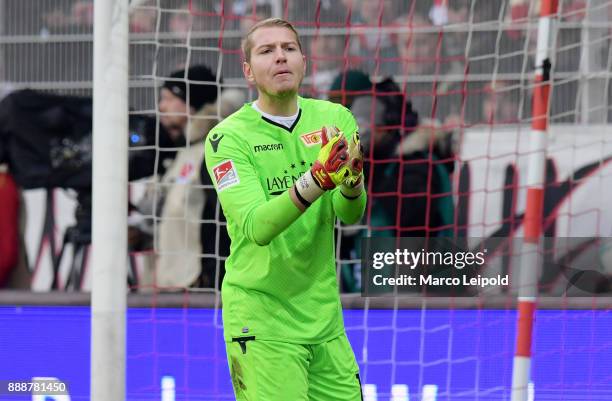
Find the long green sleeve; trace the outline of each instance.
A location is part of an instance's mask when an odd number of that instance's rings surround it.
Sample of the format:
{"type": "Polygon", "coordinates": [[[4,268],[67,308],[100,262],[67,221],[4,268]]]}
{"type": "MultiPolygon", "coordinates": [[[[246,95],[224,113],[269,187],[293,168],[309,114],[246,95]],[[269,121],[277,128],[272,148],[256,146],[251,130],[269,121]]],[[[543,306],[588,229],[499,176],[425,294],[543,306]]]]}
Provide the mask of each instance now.
{"type": "Polygon", "coordinates": [[[342,194],[339,188],[334,191],[332,200],[334,212],[343,223],[348,225],[357,223],[362,217],[365,210],[367,197],[365,191],[362,191],[356,199],[349,199],[342,194]]]}
{"type": "Polygon", "coordinates": [[[252,214],[245,219],[244,226],[244,235],[258,245],[267,245],[279,234],[289,227],[302,213],[294,204],[290,198],[286,190],[283,194],[266,202],[253,210],[252,214]]]}

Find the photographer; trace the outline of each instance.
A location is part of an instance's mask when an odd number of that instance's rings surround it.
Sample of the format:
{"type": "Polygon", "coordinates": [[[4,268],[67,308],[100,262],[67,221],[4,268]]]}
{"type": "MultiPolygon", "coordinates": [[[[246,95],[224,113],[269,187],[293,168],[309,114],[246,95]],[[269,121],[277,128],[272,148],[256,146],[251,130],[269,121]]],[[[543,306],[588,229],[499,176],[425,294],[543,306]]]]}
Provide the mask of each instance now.
{"type": "Polygon", "coordinates": [[[240,92],[230,90],[219,93],[216,77],[208,67],[202,65],[174,72],[161,87],[159,100],[160,123],[168,132],[175,142],[184,141],[185,147],[180,149],[164,175],[156,179],[137,206],[138,211],[148,218],[145,224],[130,227],[129,236],[131,248],[144,247],[147,237],[154,237],[157,233],[155,271],[153,280],[156,287],[169,289],[193,286],[204,287],[216,287],[215,278],[221,278],[223,263],[216,261],[228,254],[229,245],[225,226],[215,227],[223,217],[217,207],[216,195],[207,173],[202,174],[204,151],[204,139],[212,127],[218,123],[218,116],[225,117],[242,105],[242,96],[240,92]],[[152,222],[159,217],[157,225],[152,222]],[[220,274],[216,275],[217,268],[220,274]]]}
{"type": "MultiPolygon", "coordinates": [[[[32,286],[41,289],[68,287],[81,289],[87,263],[87,257],[75,257],[83,251],[82,256],[86,255],[91,239],[92,97],[79,97],[25,89],[13,92],[0,101],[0,165],[6,165],[4,184],[14,180],[16,194],[8,191],[12,189],[4,185],[0,201],[7,216],[16,217],[19,213],[21,222],[17,236],[22,243],[26,212],[20,190],[45,189],[45,201],[37,203],[44,217],[39,231],[30,233],[29,242],[36,241],[31,247],[34,251],[29,254],[30,270],[21,269],[33,277],[18,281],[20,287],[32,286]],[[71,227],[65,227],[56,219],[61,205],[55,203],[55,189],[69,189],[69,198],[74,198],[75,204],[69,201],[71,210],[74,204],[74,220],[68,217],[71,227]],[[60,272],[60,266],[70,252],[63,252],[66,245],[71,245],[73,250],[68,276],[60,272]],[[63,231],[63,239],[57,236],[63,231]]],[[[129,119],[129,135],[125,134],[130,146],[129,159],[129,179],[133,180],[157,174],[163,174],[168,160],[174,159],[177,146],[163,127],[156,131],[156,122],[154,118],[132,115],[129,119]],[[150,144],[155,144],[167,150],[158,156],[150,144]]],[[[9,249],[2,256],[13,255],[19,251],[19,266],[26,265],[24,248],[20,245],[16,251],[14,238],[9,249]]],[[[3,228],[0,236],[5,242],[16,235],[3,228]]],[[[6,218],[1,221],[14,232],[17,223],[6,218]]],[[[11,257],[0,263],[4,266],[11,257]]],[[[13,279],[8,285],[16,286],[13,279]]]]}

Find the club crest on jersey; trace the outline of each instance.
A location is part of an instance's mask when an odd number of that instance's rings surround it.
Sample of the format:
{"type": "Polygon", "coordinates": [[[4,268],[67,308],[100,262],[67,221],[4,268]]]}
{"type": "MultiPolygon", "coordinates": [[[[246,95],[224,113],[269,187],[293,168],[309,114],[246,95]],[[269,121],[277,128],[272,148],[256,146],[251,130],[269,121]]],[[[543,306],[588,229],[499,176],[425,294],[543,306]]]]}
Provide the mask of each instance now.
{"type": "Polygon", "coordinates": [[[213,167],[213,172],[217,187],[217,190],[220,191],[226,188],[230,187],[239,183],[239,178],[236,170],[233,164],[232,160],[227,160],[213,167]]]}
{"type": "Polygon", "coordinates": [[[321,130],[317,130],[309,133],[304,134],[300,137],[302,141],[307,147],[311,147],[322,143],[321,138],[321,130]]]}

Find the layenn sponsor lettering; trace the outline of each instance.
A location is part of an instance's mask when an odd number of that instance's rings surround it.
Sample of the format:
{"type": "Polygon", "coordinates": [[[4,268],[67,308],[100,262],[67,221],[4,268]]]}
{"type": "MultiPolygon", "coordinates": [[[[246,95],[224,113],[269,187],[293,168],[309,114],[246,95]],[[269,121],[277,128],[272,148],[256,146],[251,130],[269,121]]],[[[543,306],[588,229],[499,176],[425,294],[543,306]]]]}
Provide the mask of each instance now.
{"type": "Polygon", "coordinates": [[[268,192],[272,195],[279,195],[290,188],[305,172],[299,172],[278,176],[266,178],[266,184],[268,192]]]}

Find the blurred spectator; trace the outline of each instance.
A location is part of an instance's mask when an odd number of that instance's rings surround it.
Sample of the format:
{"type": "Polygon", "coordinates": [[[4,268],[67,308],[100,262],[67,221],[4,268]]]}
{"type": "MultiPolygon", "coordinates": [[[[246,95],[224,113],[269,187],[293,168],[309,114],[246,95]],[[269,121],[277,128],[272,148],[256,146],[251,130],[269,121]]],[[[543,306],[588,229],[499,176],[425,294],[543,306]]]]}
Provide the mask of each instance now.
{"type": "Polygon", "coordinates": [[[418,14],[401,16],[395,23],[401,28],[409,28],[407,32],[400,33],[398,37],[397,47],[401,63],[401,73],[409,76],[426,75],[431,75],[440,69],[441,50],[440,46],[438,33],[433,30],[433,25],[426,19],[418,14]]]}
{"type": "Polygon", "coordinates": [[[434,25],[438,26],[450,24],[464,23],[468,21],[469,5],[466,1],[458,1],[448,2],[442,1],[444,2],[439,2],[432,5],[429,11],[429,18],[434,25]]]}
{"type": "Polygon", "coordinates": [[[335,76],[330,88],[329,96],[329,100],[333,102],[342,104],[348,108],[350,108],[354,99],[359,96],[363,96],[369,94],[372,89],[372,82],[367,74],[358,70],[348,70],[335,76]]]}
{"type": "MultiPolygon", "coordinates": [[[[335,81],[343,81],[349,97],[333,97],[333,101],[339,101],[350,108],[356,119],[365,156],[365,176],[371,213],[365,218],[371,236],[390,236],[433,237],[449,235],[452,231],[454,209],[452,197],[450,175],[454,165],[454,157],[451,132],[440,130],[432,120],[419,125],[419,117],[396,83],[390,78],[373,85],[363,73],[349,70],[335,81]]],[[[359,257],[359,236],[367,234],[343,229],[342,233],[340,255],[342,259],[354,259],[359,257]]],[[[343,286],[349,291],[356,288],[355,275],[346,264],[342,269],[343,286]]]]}
{"type": "MultiPolygon", "coordinates": [[[[469,13],[470,5],[466,0],[462,1],[442,2],[439,4],[433,5],[428,14],[430,22],[435,26],[466,24],[470,23],[470,17],[469,13]]],[[[468,36],[468,30],[441,31],[441,43],[445,57],[449,58],[449,62],[457,64],[458,61],[464,61],[468,36]]],[[[458,72],[464,67],[464,63],[454,70],[458,72]]]]}
{"type": "Polygon", "coordinates": [[[417,14],[401,16],[396,22],[399,27],[408,28],[408,30],[399,34],[397,43],[401,64],[401,73],[407,81],[405,89],[415,110],[423,117],[442,121],[446,123],[448,119],[456,120],[461,111],[464,100],[465,102],[463,85],[465,78],[465,64],[463,58],[456,59],[448,56],[445,51],[443,44],[443,34],[440,28],[436,28],[428,19],[417,14]]]}
{"type": "Polygon", "coordinates": [[[451,132],[439,129],[433,121],[424,121],[419,123],[417,113],[413,111],[410,103],[406,101],[399,88],[392,80],[388,79],[375,86],[375,96],[363,96],[356,98],[351,107],[359,125],[360,135],[366,158],[366,162],[368,186],[372,204],[372,214],[368,223],[374,235],[393,236],[434,237],[447,234],[453,222],[453,207],[450,177],[454,163],[451,132]]]}
{"type": "Polygon", "coordinates": [[[241,38],[252,25],[258,21],[268,18],[272,15],[272,4],[270,0],[215,0],[214,5],[208,8],[203,5],[200,6],[203,11],[198,11],[197,15],[210,13],[212,9],[218,16],[204,16],[208,22],[206,30],[210,34],[213,30],[216,35],[213,40],[207,40],[205,46],[212,48],[219,48],[220,52],[207,51],[199,62],[214,67],[217,63],[221,63],[222,75],[229,81],[239,80],[243,82],[244,76],[242,70],[241,38]],[[223,58],[218,56],[223,53],[223,58]],[[237,34],[242,31],[242,35],[237,34]]]}
{"type": "Polygon", "coordinates": [[[92,58],[93,44],[83,37],[65,41],[45,41],[50,34],[65,35],[91,34],[93,30],[93,1],[65,1],[37,2],[33,4],[23,1],[14,3],[19,7],[9,7],[3,11],[7,13],[4,17],[8,27],[14,24],[20,26],[16,31],[22,34],[33,34],[39,37],[30,43],[14,46],[3,47],[2,61],[5,65],[7,74],[6,81],[51,81],[90,81],[92,77],[92,58]],[[18,10],[22,7],[28,7],[29,12],[25,15],[10,10],[18,10]]]}
{"type": "Polygon", "coordinates": [[[268,18],[272,17],[272,5],[270,0],[241,0],[235,2],[233,5],[233,13],[236,15],[241,17],[239,21],[239,27],[242,33],[248,32],[253,25],[259,21],[268,18]]]}
{"type": "MultiPolygon", "coordinates": [[[[331,85],[329,95],[329,100],[333,102],[342,104],[349,109],[356,97],[367,96],[372,90],[372,83],[368,75],[361,71],[355,70],[347,70],[338,74],[334,79],[331,85]]],[[[340,258],[344,260],[356,259],[360,256],[359,249],[359,239],[363,234],[360,230],[356,230],[350,227],[342,227],[338,233],[340,237],[340,245],[339,250],[340,258]]],[[[340,270],[340,276],[341,290],[344,292],[355,292],[359,291],[360,274],[360,264],[355,265],[351,264],[342,264],[340,270]]],[[[368,155],[366,152],[365,159],[367,164],[368,155]]],[[[361,123],[357,120],[358,125],[361,123]]],[[[365,176],[367,180],[367,172],[365,176]]]]}
{"type": "MultiPolygon", "coordinates": [[[[165,33],[159,37],[159,41],[162,45],[157,47],[155,53],[155,61],[158,74],[168,74],[178,68],[182,68],[186,66],[203,64],[207,65],[214,71],[218,71],[218,64],[221,63],[220,52],[213,50],[219,47],[219,34],[221,18],[214,15],[213,0],[175,0],[166,4],[160,15],[160,31],[165,33]]],[[[131,51],[138,50],[139,46],[133,46],[131,51]]],[[[225,57],[222,63],[227,64],[225,57]]],[[[146,47],[140,46],[146,51],[146,47]]],[[[151,64],[147,65],[151,68],[151,64]]]]}
{"type": "MultiPolygon", "coordinates": [[[[201,15],[202,11],[199,7],[199,3],[188,0],[182,0],[179,5],[175,6],[169,11],[169,15],[167,21],[167,28],[169,32],[173,34],[173,38],[181,42],[185,42],[190,34],[213,29],[213,26],[207,26],[205,18],[201,15]]],[[[191,44],[197,44],[192,42],[191,44]]]]}
{"type": "Polygon", "coordinates": [[[192,16],[187,6],[185,6],[173,12],[172,16],[169,19],[168,25],[169,31],[177,35],[180,39],[185,39],[192,28],[192,16]]]}
{"type": "Polygon", "coordinates": [[[73,23],[76,25],[89,26],[93,27],[93,10],[94,10],[92,1],[77,1],[73,4],[72,11],[73,23]]]}
{"type": "Polygon", "coordinates": [[[484,89],[485,95],[482,105],[482,110],[483,122],[491,124],[514,124],[520,122],[519,107],[520,87],[519,83],[513,87],[509,82],[501,81],[497,81],[486,85],[484,89]]]}
{"type": "Polygon", "coordinates": [[[137,7],[133,8],[130,14],[130,32],[135,33],[152,33],[156,31],[157,13],[155,9],[156,4],[152,0],[148,0],[137,7]]]}
{"type": "Polygon", "coordinates": [[[73,3],[68,8],[64,7],[64,8],[59,7],[48,13],[43,17],[46,23],[46,27],[49,28],[52,33],[77,33],[80,31],[92,32],[93,28],[93,1],[89,0],[79,0],[73,3]]]}
{"type": "Polygon", "coordinates": [[[346,9],[351,11],[354,15],[356,12],[356,10],[358,10],[364,0],[340,0],[340,2],[346,9]]]}
{"type": "Polygon", "coordinates": [[[333,80],[339,73],[344,63],[344,48],[345,40],[344,36],[336,35],[317,35],[310,41],[310,54],[311,84],[313,88],[313,96],[320,98],[327,98],[333,80]]]}
{"type": "Polygon", "coordinates": [[[540,1],[538,0],[529,2],[524,0],[512,0],[510,6],[507,10],[505,19],[507,23],[512,24],[518,28],[505,30],[505,33],[509,38],[520,43],[520,47],[532,54],[535,49],[537,40],[537,26],[536,22],[540,11],[540,1]],[[525,40],[528,41],[525,48],[525,40]],[[530,22],[532,24],[525,25],[530,22]]]}
{"type": "Polygon", "coordinates": [[[216,1],[212,0],[175,0],[160,6],[161,12],[160,31],[170,33],[159,39],[160,42],[172,44],[177,43],[189,45],[192,51],[199,47],[217,47],[218,43],[218,38],[214,35],[219,33],[220,27],[220,18],[214,14],[216,1]]]}
{"type": "Polygon", "coordinates": [[[396,44],[396,35],[375,28],[386,27],[391,24],[395,17],[393,4],[391,0],[381,0],[379,1],[365,1],[361,2],[355,25],[357,28],[357,35],[351,39],[351,53],[358,58],[357,62],[360,68],[371,74],[379,76],[391,75],[397,73],[395,60],[397,59],[398,55],[396,44]]]}
{"type": "MultiPolygon", "coordinates": [[[[164,288],[170,288],[194,286],[215,287],[216,265],[213,256],[217,249],[222,257],[227,256],[227,234],[224,227],[212,228],[200,224],[205,215],[217,210],[215,192],[209,182],[202,182],[202,171],[204,148],[204,139],[210,130],[219,121],[217,116],[226,117],[243,104],[241,93],[230,90],[224,91],[217,99],[218,89],[216,77],[207,66],[194,66],[186,71],[180,70],[172,74],[164,84],[160,92],[159,110],[161,114],[160,122],[175,140],[183,139],[187,146],[178,152],[175,159],[164,175],[147,193],[139,204],[137,209],[144,215],[157,214],[160,218],[157,228],[157,241],[156,248],[159,252],[155,268],[155,285],[164,288]],[[211,186],[202,190],[207,183],[211,186]],[[187,86],[185,80],[191,81],[187,86]],[[209,256],[202,257],[203,252],[209,256]]],[[[132,227],[130,237],[134,243],[138,242],[143,232],[153,234],[152,227],[142,226],[138,228],[132,227]]],[[[208,215],[208,220],[221,217],[208,215]]]]}
{"type": "Polygon", "coordinates": [[[344,27],[349,21],[350,14],[352,23],[356,22],[354,17],[358,14],[359,6],[356,0],[322,0],[309,2],[299,1],[290,1],[287,3],[289,19],[298,26],[310,26],[319,24],[323,27],[333,26],[336,27],[344,27]]]}

